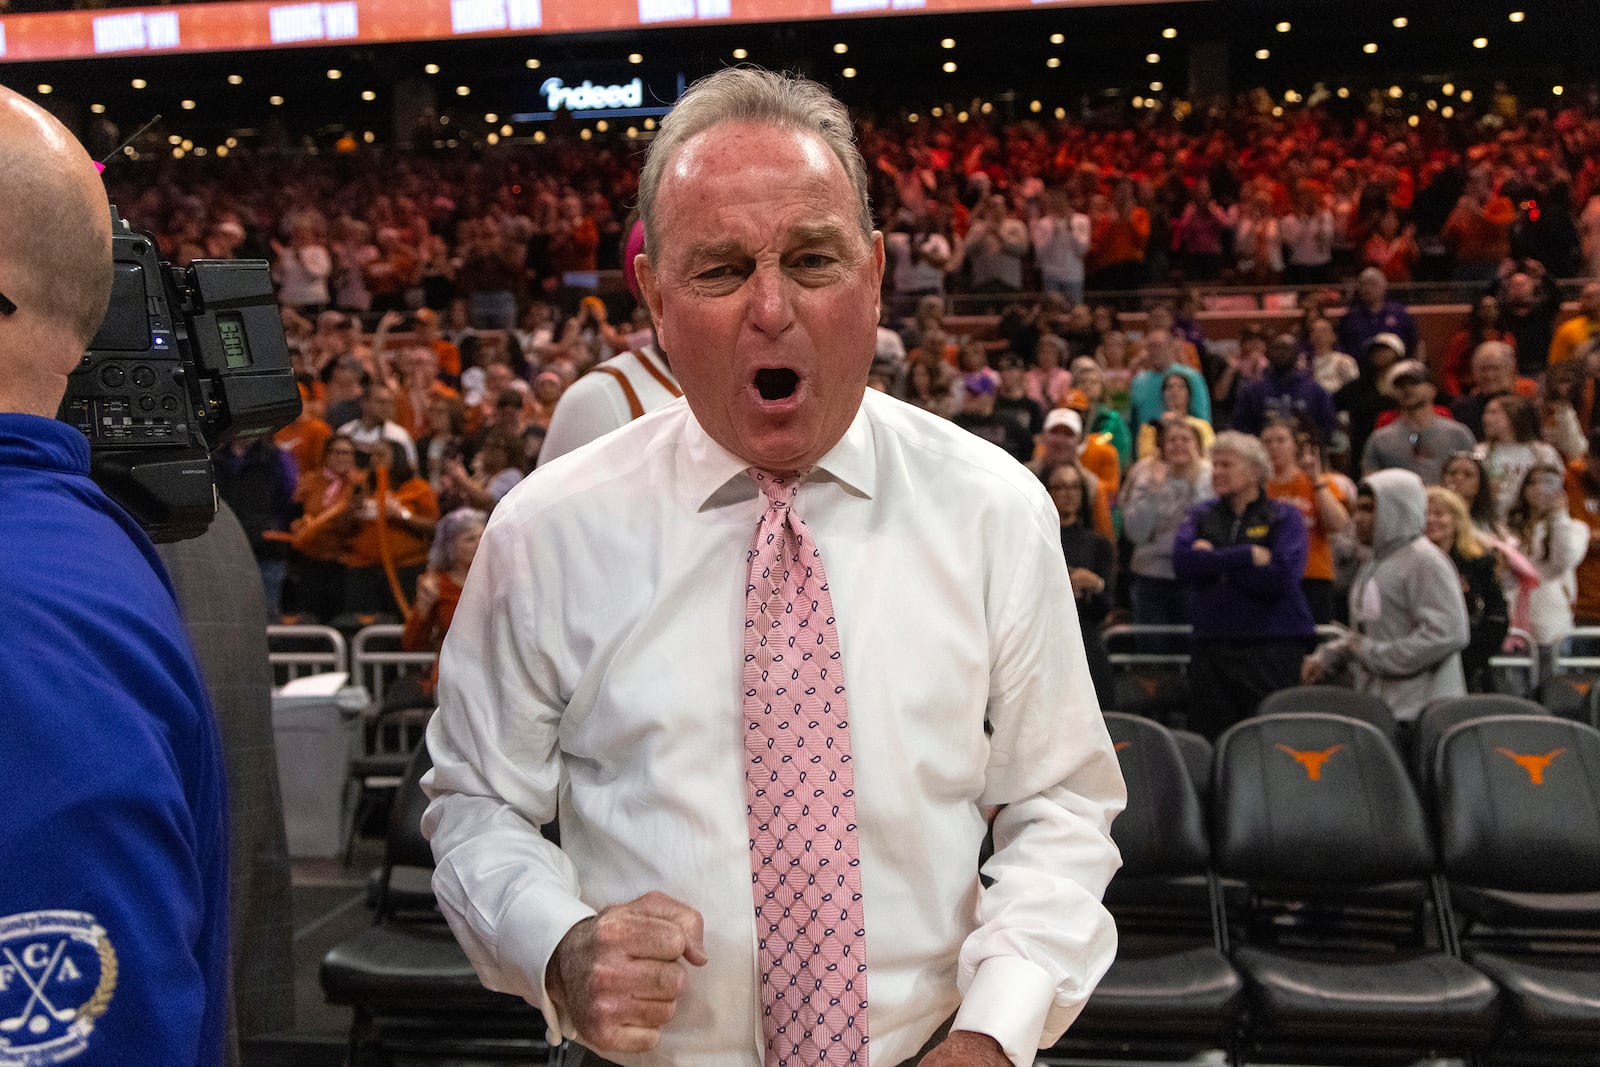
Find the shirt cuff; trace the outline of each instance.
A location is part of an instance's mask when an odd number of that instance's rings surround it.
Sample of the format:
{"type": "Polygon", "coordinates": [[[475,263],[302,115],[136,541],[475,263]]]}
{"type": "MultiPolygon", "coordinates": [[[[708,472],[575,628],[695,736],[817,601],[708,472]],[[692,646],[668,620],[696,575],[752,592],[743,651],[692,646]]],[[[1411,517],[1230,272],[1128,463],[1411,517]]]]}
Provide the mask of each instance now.
{"type": "Polygon", "coordinates": [[[952,1030],[968,1030],[994,1037],[1015,1067],[1032,1067],[1048,1012],[1054,1000],[1055,984],[1047,971],[1031,961],[1019,957],[997,956],[986,959],[979,965],[952,1024],[952,1030]]]}
{"type": "MultiPolygon", "coordinates": [[[[523,978],[530,992],[535,993],[548,1030],[547,1039],[553,1047],[563,1040],[562,1019],[545,983],[548,965],[562,939],[578,923],[598,913],[578,898],[559,894],[523,893],[507,910],[498,926],[499,964],[502,970],[523,978]]],[[[566,1028],[569,1037],[575,1033],[569,1024],[566,1028]]]]}

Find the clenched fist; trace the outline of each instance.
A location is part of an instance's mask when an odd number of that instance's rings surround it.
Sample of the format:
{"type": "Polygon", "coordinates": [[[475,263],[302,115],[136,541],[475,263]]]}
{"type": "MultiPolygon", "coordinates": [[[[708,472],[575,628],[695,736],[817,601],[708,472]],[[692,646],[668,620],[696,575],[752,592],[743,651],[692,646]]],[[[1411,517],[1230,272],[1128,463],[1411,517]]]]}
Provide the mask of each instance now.
{"type": "Polygon", "coordinates": [[[574,926],[560,942],[547,968],[546,985],[553,1000],[572,1020],[584,1044],[598,1053],[647,1051],[658,1046],[661,1029],[674,1017],[677,1001],[688,981],[682,962],[704,966],[703,919],[698,911],[660,892],[651,892],[629,902],[610,907],[574,926]]]}

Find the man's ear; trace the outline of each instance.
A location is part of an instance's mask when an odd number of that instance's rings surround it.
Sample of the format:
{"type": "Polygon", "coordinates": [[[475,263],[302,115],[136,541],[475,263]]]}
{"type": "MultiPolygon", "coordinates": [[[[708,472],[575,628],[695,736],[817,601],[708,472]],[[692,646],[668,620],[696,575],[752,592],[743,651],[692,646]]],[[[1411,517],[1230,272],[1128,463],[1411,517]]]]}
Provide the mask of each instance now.
{"type": "Polygon", "coordinates": [[[634,259],[634,268],[643,298],[649,310],[653,325],[660,339],[660,347],[665,351],[670,351],[670,342],[667,341],[662,310],[662,300],[657,276],[647,253],[638,253],[634,259]]]}

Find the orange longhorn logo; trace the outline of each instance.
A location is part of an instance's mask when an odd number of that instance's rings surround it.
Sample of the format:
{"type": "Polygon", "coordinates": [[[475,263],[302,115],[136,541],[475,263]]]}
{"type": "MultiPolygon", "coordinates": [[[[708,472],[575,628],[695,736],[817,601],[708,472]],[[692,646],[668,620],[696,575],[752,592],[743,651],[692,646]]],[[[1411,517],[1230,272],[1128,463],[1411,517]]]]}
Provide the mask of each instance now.
{"type": "Polygon", "coordinates": [[[1582,697],[1587,697],[1593,684],[1590,680],[1578,680],[1571,683],[1574,690],[1582,697]]]}
{"type": "Polygon", "coordinates": [[[1120,741],[1114,743],[1114,751],[1121,751],[1131,745],[1132,741],[1120,741]]]}
{"type": "Polygon", "coordinates": [[[1345,747],[1342,743],[1320,751],[1298,751],[1280,743],[1274,747],[1288,754],[1295,760],[1304,766],[1310,781],[1317,781],[1321,780],[1322,767],[1331,756],[1345,747]]]}
{"type": "Polygon", "coordinates": [[[1555,749],[1543,755],[1531,754],[1520,754],[1503,747],[1497,747],[1495,751],[1513,760],[1527,772],[1533,785],[1542,785],[1544,781],[1544,772],[1551,762],[1560,755],[1568,751],[1565,747],[1555,749]]]}

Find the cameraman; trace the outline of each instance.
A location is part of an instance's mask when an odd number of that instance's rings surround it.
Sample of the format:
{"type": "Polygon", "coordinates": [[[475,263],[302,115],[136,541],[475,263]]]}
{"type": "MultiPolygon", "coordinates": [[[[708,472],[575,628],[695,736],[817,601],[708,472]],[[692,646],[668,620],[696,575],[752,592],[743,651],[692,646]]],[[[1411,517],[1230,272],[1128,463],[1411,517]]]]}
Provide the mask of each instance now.
{"type": "Polygon", "coordinates": [[[210,1066],[220,1061],[227,999],[227,842],[224,773],[209,704],[165,573],[143,531],[89,478],[89,451],[81,432],[54,420],[70,374],[105,316],[112,279],[109,205],[92,163],[71,133],[33,103],[0,87],[0,294],[0,545],[0,641],[8,739],[0,749],[0,779],[7,787],[0,837],[8,872],[0,881],[0,1024],[10,1053],[25,1062],[65,1062],[87,1052],[86,1062],[210,1066]]]}

